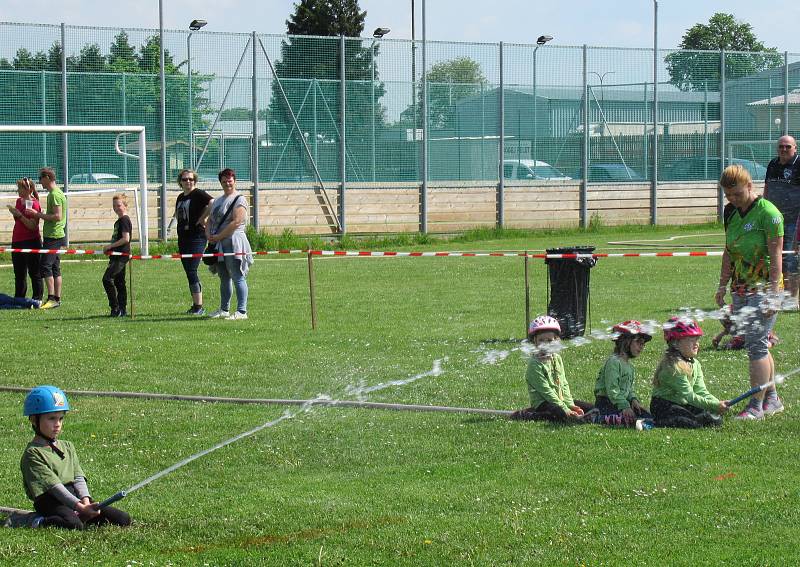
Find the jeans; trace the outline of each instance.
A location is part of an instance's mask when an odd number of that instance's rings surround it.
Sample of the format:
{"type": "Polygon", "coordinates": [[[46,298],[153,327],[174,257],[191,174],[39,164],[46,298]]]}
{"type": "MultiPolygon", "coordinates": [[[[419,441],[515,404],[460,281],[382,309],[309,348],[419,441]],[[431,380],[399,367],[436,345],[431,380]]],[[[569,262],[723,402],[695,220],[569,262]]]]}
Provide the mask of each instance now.
{"type": "Polygon", "coordinates": [[[40,300],[30,299],[22,297],[12,297],[2,293],[0,293],[0,309],[25,309],[38,308],[40,300]]]}
{"type": "MultiPolygon", "coordinates": [[[[181,262],[186,275],[191,293],[200,293],[202,289],[201,283],[198,274],[198,268],[201,262],[201,258],[181,258],[181,262]]],[[[201,233],[192,237],[179,237],[178,244],[180,254],[199,254],[204,252],[207,244],[206,236],[201,233]]]]}
{"type": "Polygon", "coordinates": [[[242,261],[240,256],[224,256],[217,264],[217,274],[220,279],[220,309],[224,311],[229,311],[232,294],[232,289],[235,285],[237,300],[237,311],[247,313],[248,288],[246,278],[241,271],[241,265],[242,261]]]}
{"type": "Polygon", "coordinates": [[[775,324],[777,317],[776,313],[767,318],[764,312],[767,307],[767,299],[764,293],[733,293],[733,313],[732,317],[736,334],[744,336],[747,351],[749,360],[760,360],[768,355],[770,346],[769,335],[775,324]]]}
{"type": "MultiPolygon", "coordinates": [[[[25,298],[27,294],[27,277],[30,277],[32,286],[32,299],[42,300],[43,295],[43,282],[40,273],[40,265],[41,255],[37,253],[11,253],[15,280],[15,297],[25,298]]],[[[31,248],[36,249],[41,248],[41,241],[36,239],[22,241],[12,242],[12,248],[31,248]]]]}
{"type": "Polygon", "coordinates": [[[125,278],[126,265],[128,261],[128,257],[118,256],[114,256],[109,259],[109,263],[102,279],[102,282],[108,298],[109,306],[112,310],[120,309],[125,312],[127,305],[127,292],[125,278]]]}

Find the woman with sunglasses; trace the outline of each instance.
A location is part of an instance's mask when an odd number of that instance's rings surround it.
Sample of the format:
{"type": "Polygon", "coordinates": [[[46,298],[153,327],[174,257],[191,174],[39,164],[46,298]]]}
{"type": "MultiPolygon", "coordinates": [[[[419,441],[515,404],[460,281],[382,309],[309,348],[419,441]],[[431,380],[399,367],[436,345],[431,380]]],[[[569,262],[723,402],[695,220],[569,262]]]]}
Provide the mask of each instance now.
{"type": "MultiPolygon", "coordinates": [[[[175,216],[177,221],[178,249],[181,254],[202,254],[207,246],[207,240],[205,232],[205,224],[210,212],[213,199],[206,191],[197,188],[198,177],[196,172],[190,169],[183,169],[179,174],[177,180],[183,192],[176,199],[175,216]]],[[[197,316],[204,315],[202,288],[198,273],[201,258],[180,258],[186,274],[192,299],[192,305],[186,314],[197,316]]]]}
{"type": "MultiPolygon", "coordinates": [[[[43,246],[39,226],[39,219],[26,213],[27,208],[41,213],[41,207],[34,181],[26,177],[16,181],[18,197],[14,206],[6,205],[15,220],[12,235],[12,248],[30,248],[39,249],[43,246]]],[[[43,294],[43,282],[40,272],[40,253],[22,253],[14,252],[11,254],[15,280],[15,298],[25,298],[27,294],[27,278],[30,277],[32,286],[32,299],[41,301],[43,294]]]]}

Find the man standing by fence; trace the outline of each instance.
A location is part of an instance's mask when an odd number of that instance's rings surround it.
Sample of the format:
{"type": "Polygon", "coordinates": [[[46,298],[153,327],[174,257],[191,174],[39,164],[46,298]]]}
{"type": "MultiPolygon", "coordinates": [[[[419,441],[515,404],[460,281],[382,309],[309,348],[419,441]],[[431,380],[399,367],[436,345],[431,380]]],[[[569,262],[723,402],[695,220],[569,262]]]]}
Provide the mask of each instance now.
{"type": "MultiPolygon", "coordinates": [[[[50,168],[42,168],[39,173],[39,179],[41,184],[48,192],[45,212],[29,211],[35,217],[43,220],[43,247],[50,250],[56,250],[66,245],[66,198],[63,192],[56,186],[56,176],[54,170],[50,168]]],[[[60,267],[60,254],[43,254],[40,266],[41,275],[47,287],[48,297],[46,302],[42,304],[41,309],[55,308],[60,306],[62,282],[60,267]]]]}
{"type": "MultiPolygon", "coordinates": [[[[764,197],[773,203],[783,215],[784,219],[785,233],[783,244],[784,251],[793,251],[798,217],[800,213],[800,162],[795,139],[791,136],[786,135],[779,138],[777,145],[778,156],[769,163],[766,174],[764,193],[764,197]]],[[[784,309],[798,309],[798,286],[800,279],[798,272],[798,259],[795,254],[784,255],[783,261],[784,283],[788,297],[784,305],[784,309]]]]}

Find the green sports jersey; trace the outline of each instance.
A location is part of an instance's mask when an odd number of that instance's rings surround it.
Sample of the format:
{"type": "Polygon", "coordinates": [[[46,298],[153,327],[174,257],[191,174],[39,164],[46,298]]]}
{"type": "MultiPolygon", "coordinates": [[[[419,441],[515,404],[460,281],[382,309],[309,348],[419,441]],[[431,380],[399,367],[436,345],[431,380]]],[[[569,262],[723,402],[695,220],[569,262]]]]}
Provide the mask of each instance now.
{"type": "Polygon", "coordinates": [[[557,354],[553,354],[547,359],[542,361],[533,356],[529,361],[526,373],[526,379],[528,387],[531,407],[535,409],[546,401],[558,406],[568,412],[574,404],[569,385],[565,376],[562,358],[557,354]]]}
{"type": "Polygon", "coordinates": [[[61,221],[43,221],[43,227],[42,234],[44,238],[51,238],[55,239],[65,237],[66,217],[66,198],[63,192],[59,188],[55,187],[47,194],[46,207],[45,214],[54,214],[56,206],[61,208],[61,221]]]}
{"type": "Polygon", "coordinates": [[[595,396],[606,396],[618,410],[623,410],[631,407],[632,400],[638,398],[634,390],[635,371],[632,365],[617,355],[613,353],[607,360],[599,372],[594,391],[595,396]]]}
{"type": "Polygon", "coordinates": [[[776,207],[768,200],[758,197],[745,212],[729,204],[726,206],[724,214],[726,238],[726,248],[733,267],[732,285],[743,285],[749,288],[763,286],[769,282],[770,261],[767,243],[769,239],[783,236],[784,232],[783,217],[776,207]]]}
{"type": "Polygon", "coordinates": [[[65,458],[61,459],[47,444],[36,438],[28,444],[23,454],[20,465],[26,494],[32,501],[58,484],[67,484],[75,481],[76,477],[85,477],[76,452],[70,441],[57,440],[58,447],[64,452],[65,458]]]}

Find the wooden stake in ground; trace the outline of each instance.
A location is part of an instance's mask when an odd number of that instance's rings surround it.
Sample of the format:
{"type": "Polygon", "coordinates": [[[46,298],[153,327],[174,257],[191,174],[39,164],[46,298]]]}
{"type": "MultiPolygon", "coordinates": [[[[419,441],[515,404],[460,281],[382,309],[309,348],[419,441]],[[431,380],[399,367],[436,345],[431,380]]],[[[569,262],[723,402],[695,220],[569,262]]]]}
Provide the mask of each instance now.
{"type": "Polygon", "coordinates": [[[528,251],[525,251],[524,260],[524,282],[525,304],[525,330],[523,336],[527,338],[528,327],[530,320],[530,297],[529,274],[529,260],[528,251]]]}
{"type": "Polygon", "coordinates": [[[134,261],[132,257],[129,262],[129,286],[130,308],[130,317],[133,319],[135,315],[134,306],[134,297],[133,274],[133,265],[134,261]]]}
{"type": "Polygon", "coordinates": [[[316,330],[317,326],[317,318],[315,294],[315,281],[312,252],[309,250],[307,255],[308,261],[308,273],[310,297],[312,330],[316,330]]]}

